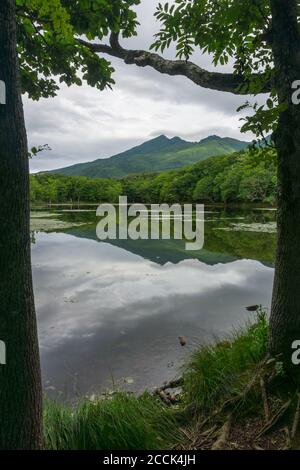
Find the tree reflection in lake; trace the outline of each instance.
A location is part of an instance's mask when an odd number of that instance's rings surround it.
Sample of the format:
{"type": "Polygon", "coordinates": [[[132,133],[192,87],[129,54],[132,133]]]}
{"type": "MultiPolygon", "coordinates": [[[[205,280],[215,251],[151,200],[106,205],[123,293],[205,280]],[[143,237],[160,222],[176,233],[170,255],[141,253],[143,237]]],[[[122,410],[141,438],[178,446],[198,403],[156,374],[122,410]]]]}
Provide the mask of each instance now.
{"type": "Polygon", "coordinates": [[[79,395],[96,393],[115,384],[136,391],[157,385],[175,375],[177,367],[192,348],[216,335],[222,335],[252,316],[243,307],[254,303],[269,306],[273,279],[273,265],[276,235],[273,230],[264,231],[264,226],[274,226],[276,212],[267,210],[226,210],[209,208],[205,216],[205,243],[203,251],[186,252],[184,241],[172,240],[117,240],[103,243],[97,239],[95,210],[90,207],[84,212],[56,209],[53,216],[48,212],[34,214],[33,270],[39,329],[44,385],[47,394],[72,399],[79,395]],[[188,347],[181,348],[177,338],[181,335],[188,338],[188,347]],[[50,219],[57,222],[44,224],[38,221],[50,219]]]}

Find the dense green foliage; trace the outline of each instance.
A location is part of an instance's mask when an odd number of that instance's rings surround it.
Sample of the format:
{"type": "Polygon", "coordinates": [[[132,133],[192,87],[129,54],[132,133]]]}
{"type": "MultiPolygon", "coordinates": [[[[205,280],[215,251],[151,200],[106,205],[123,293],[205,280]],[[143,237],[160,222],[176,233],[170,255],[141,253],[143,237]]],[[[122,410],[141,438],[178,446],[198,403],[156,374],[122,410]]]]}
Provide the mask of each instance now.
{"type": "Polygon", "coordinates": [[[225,202],[254,202],[258,201],[275,202],[276,186],[277,181],[276,174],[276,161],[274,153],[264,150],[253,152],[239,153],[211,158],[197,164],[176,171],[166,172],[159,175],[149,175],[129,177],[123,180],[123,191],[131,201],[150,203],[155,202],[225,202]]]}
{"type": "Polygon", "coordinates": [[[84,176],[100,178],[121,178],[130,174],[134,174],[150,172],[161,172],[167,170],[181,167],[201,161],[211,156],[217,156],[226,154],[245,149],[250,143],[228,138],[221,138],[217,136],[211,136],[204,139],[197,143],[188,142],[176,137],[170,139],[162,135],[122,153],[107,159],[99,159],[93,162],[75,165],[65,168],[52,171],[54,173],[70,176],[84,176]]]}
{"type": "Polygon", "coordinates": [[[101,39],[107,35],[109,31],[121,31],[124,37],[133,36],[136,25],[136,15],[132,8],[140,0],[114,0],[114,2],[107,0],[17,0],[18,44],[23,91],[28,93],[31,98],[36,99],[55,95],[59,88],[59,82],[64,82],[69,86],[73,84],[80,85],[84,81],[93,86],[102,89],[113,84],[112,74],[113,70],[109,62],[104,58],[92,53],[89,49],[83,46],[76,38],[85,35],[90,41],[96,38],[101,39]]]}
{"type": "Polygon", "coordinates": [[[116,180],[102,179],[91,179],[84,177],[66,177],[57,175],[53,176],[48,174],[43,174],[30,177],[30,194],[32,203],[59,203],[68,202],[72,203],[89,202],[98,202],[102,201],[113,202],[118,202],[119,195],[122,194],[122,184],[116,180]]]}
{"type": "Polygon", "coordinates": [[[265,149],[252,152],[243,152],[217,157],[212,157],[194,165],[188,166],[181,169],[155,174],[146,174],[130,176],[119,180],[107,179],[92,179],[85,177],[68,177],[59,175],[43,174],[31,176],[31,202],[59,203],[70,202],[76,203],[81,202],[118,202],[118,195],[127,195],[129,202],[153,203],[194,202],[220,202],[224,203],[235,202],[262,202],[275,203],[277,179],[276,174],[276,157],[273,151],[265,149]]]}

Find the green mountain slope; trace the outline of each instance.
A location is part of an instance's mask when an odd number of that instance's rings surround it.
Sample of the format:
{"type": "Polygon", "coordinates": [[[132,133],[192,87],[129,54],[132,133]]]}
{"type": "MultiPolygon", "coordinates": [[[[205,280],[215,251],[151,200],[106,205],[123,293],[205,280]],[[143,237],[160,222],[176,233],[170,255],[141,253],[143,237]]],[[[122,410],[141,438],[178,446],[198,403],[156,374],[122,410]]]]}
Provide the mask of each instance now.
{"type": "Polygon", "coordinates": [[[189,142],[183,140],[177,137],[170,139],[162,135],[131,149],[109,158],[97,160],[89,163],[78,164],[68,167],[51,171],[53,173],[69,176],[85,176],[93,178],[121,178],[128,175],[133,174],[149,172],[160,172],[192,164],[203,160],[209,157],[222,155],[242,150],[248,146],[250,142],[245,142],[230,138],[223,138],[216,136],[211,136],[204,139],[197,143],[189,142]]]}

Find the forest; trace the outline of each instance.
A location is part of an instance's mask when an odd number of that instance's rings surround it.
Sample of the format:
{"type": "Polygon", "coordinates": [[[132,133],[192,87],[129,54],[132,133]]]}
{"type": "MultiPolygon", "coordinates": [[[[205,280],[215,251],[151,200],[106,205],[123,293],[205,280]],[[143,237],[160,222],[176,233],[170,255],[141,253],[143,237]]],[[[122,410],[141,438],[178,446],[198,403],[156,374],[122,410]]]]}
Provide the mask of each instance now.
{"type": "Polygon", "coordinates": [[[300,0],[4,0],[0,2],[0,274],[0,450],[32,450],[162,451],[229,450],[300,450],[300,138],[300,110],[298,97],[300,82],[300,0]],[[207,241],[202,252],[191,259],[182,248],[184,240],[96,240],[96,215],[93,207],[80,209],[82,203],[116,202],[121,193],[133,202],[204,202],[207,241]],[[78,165],[90,155],[108,155],[155,135],[186,150],[186,142],[165,136],[181,135],[194,141],[208,134],[238,137],[243,132],[246,140],[225,155],[226,151],[199,154],[200,141],[186,152],[188,167],[172,151],[164,153],[168,164],[162,163],[160,152],[137,171],[135,157],[116,154],[112,163],[123,160],[114,173],[96,173],[99,162],[91,163],[84,176],[77,176],[78,165]],[[42,150],[53,149],[53,161],[39,155],[42,150]],[[57,166],[74,176],[51,173],[57,166]],[[67,203],[72,207],[51,209],[51,205],[67,203]],[[253,149],[244,150],[253,139],[253,149]]]}
{"type": "Polygon", "coordinates": [[[158,173],[148,173],[128,176],[119,180],[113,179],[96,179],[80,176],[64,176],[44,173],[30,176],[31,204],[44,203],[50,204],[69,203],[78,204],[82,203],[117,202],[120,195],[127,195],[129,202],[151,203],[185,203],[192,202],[221,203],[250,203],[261,202],[275,205],[276,199],[277,176],[276,169],[276,154],[273,150],[264,148],[216,157],[212,157],[193,165],[187,166],[181,169],[158,173]]]}

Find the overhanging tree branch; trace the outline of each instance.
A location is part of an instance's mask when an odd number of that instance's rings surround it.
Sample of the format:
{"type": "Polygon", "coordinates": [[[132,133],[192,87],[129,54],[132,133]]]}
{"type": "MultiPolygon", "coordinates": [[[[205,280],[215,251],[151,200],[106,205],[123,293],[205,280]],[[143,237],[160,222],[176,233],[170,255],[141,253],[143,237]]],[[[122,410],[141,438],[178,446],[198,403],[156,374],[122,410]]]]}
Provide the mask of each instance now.
{"type": "MultiPolygon", "coordinates": [[[[161,73],[173,76],[184,76],[188,78],[197,85],[208,89],[232,93],[238,95],[245,95],[250,93],[245,88],[241,89],[241,86],[245,85],[245,77],[229,73],[210,72],[189,61],[177,60],[169,60],[164,58],[158,54],[142,50],[136,50],[124,49],[119,42],[117,33],[112,33],[110,37],[110,45],[91,43],[81,39],[76,39],[79,43],[85,46],[95,53],[102,53],[122,59],[127,64],[134,64],[140,67],[144,67],[149,66],[161,73]]],[[[271,91],[271,86],[268,82],[259,93],[267,93],[271,91]]],[[[249,78],[258,78],[257,74],[249,78]]]]}

